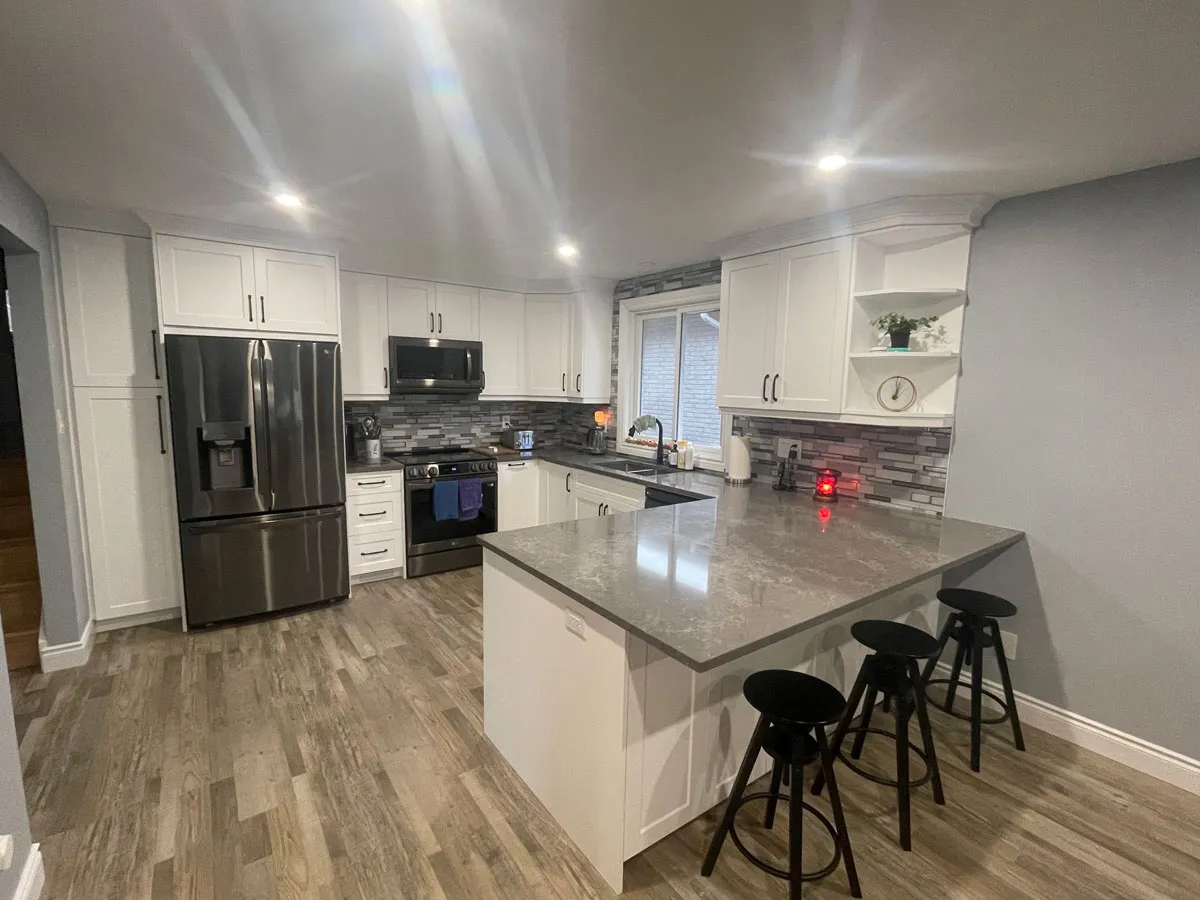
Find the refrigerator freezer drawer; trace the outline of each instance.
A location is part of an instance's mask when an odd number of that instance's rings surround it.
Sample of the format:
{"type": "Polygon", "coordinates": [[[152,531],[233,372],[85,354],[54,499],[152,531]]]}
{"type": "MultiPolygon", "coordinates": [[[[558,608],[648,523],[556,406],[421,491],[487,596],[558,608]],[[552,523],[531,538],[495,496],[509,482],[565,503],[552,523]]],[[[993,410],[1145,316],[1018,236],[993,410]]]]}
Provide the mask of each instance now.
{"type": "Polygon", "coordinates": [[[349,593],[345,509],[340,506],[307,511],[190,523],[181,525],[181,542],[187,621],[192,627],[344,597],[349,593]]]}

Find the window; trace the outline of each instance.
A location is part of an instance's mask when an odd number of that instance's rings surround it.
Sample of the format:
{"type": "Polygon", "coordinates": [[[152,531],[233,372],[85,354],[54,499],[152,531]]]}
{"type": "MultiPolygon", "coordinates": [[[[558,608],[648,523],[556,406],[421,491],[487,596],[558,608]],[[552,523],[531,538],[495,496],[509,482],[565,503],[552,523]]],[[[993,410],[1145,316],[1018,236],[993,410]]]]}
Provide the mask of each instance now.
{"type": "Polygon", "coordinates": [[[621,352],[621,413],[623,429],[638,415],[653,415],[663,423],[664,441],[686,440],[694,444],[698,457],[709,463],[720,463],[724,422],[717,405],[718,352],[720,331],[719,297],[715,288],[678,292],[685,297],[662,294],[622,302],[621,340],[630,344],[629,352],[621,352]],[[696,293],[707,295],[696,300],[696,293]]]}

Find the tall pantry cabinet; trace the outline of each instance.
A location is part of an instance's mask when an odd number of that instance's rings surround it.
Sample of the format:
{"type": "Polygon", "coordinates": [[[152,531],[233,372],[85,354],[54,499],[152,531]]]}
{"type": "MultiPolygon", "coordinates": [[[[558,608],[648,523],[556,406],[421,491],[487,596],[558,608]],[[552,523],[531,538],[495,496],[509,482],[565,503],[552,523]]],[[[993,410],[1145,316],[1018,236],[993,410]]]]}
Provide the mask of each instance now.
{"type": "Polygon", "coordinates": [[[167,401],[161,340],[156,317],[152,242],[146,238],[65,228],[56,229],[80,459],[88,552],[95,617],[98,622],[174,609],[180,606],[175,515],[167,401]]]}

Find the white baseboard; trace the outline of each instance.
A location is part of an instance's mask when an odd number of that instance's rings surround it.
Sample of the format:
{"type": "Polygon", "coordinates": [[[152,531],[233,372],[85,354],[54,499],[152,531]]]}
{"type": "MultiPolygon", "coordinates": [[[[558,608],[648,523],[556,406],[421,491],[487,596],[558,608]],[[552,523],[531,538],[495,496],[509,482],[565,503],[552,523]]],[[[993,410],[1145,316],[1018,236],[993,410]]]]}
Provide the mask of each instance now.
{"type": "Polygon", "coordinates": [[[135,614],[102,621],[96,621],[94,627],[95,633],[101,633],[181,618],[182,610],[177,607],[172,609],[160,610],[135,614]]]}
{"type": "MultiPolygon", "coordinates": [[[[1200,761],[1075,713],[1068,711],[1025,693],[1014,691],[1021,723],[1054,735],[1072,744],[1089,750],[1194,794],[1200,794],[1200,761]]],[[[985,678],[983,687],[1003,697],[1003,685],[985,678]]],[[[938,669],[941,677],[949,677],[950,667],[939,662],[938,669]]],[[[965,686],[969,691],[969,682],[964,680],[959,690],[960,697],[965,686]]]]}
{"type": "Polygon", "coordinates": [[[44,887],[45,877],[44,866],[39,844],[33,844],[28,854],[13,896],[13,900],[38,900],[44,887]]]}
{"type": "Polygon", "coordinates": [[[85,665],[89,660],[93,645],[95,631],[93,622],[89,620],[79,641],[53,645],[47,643],[43,637],[39,636],[39,649],[42,672],[50,673],[85,665]]]}

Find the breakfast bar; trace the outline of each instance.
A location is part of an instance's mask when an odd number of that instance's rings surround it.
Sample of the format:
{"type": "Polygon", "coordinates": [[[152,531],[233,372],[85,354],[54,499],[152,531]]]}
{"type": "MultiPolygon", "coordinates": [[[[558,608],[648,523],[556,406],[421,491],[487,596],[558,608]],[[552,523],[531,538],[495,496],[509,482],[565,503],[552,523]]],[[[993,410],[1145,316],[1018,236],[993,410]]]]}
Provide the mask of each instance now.
{"type": "MultiPolygon", "coordinates": [[[[727,797],[756,717],[740,693],[746,675],[765,668],[786,668],[815,674],[844,690],[863,657],[848,628],[863,612],[935,630],[937,613],[934,595],[946,571],[1018,544],[1024,534],[1010,529],[850,503],[822,504],[757,483],[732,488],[716,478],[688,472],[687,492],[707,499],[484,536],[484,732],[615,890],[622,891],[623,863],[727,797]]],[[[754,777],[768,771],[761,761],[754,777]]]]}

